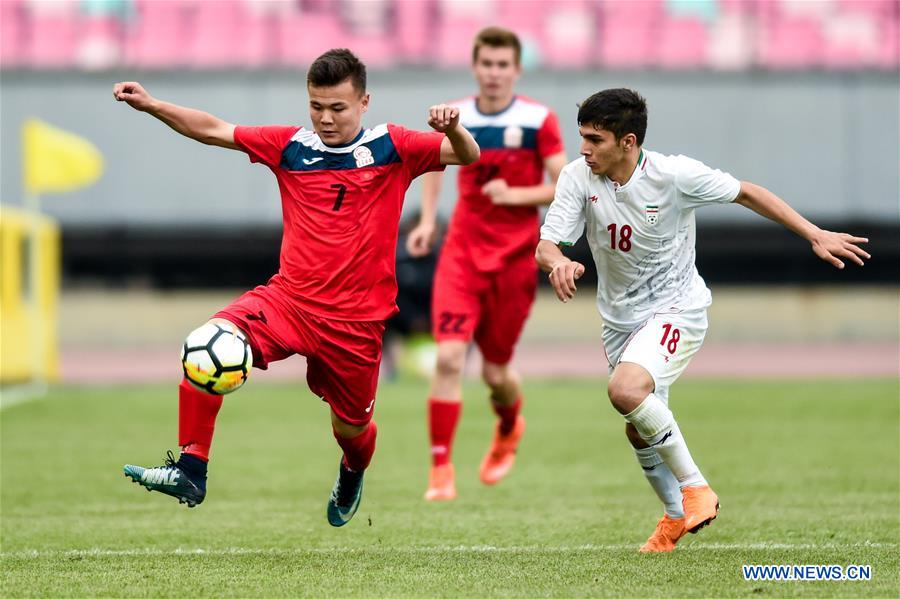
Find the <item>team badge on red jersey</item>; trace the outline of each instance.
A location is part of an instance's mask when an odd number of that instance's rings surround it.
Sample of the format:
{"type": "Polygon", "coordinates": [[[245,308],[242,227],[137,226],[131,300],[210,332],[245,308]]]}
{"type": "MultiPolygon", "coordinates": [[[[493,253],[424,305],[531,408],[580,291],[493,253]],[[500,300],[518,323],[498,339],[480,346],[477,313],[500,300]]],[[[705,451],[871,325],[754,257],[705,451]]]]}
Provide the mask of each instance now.
{"type": "Polygon", "coordinates": [[[522,128],[518,126],[507,126],[503,132],[503,143],[505,148],[521,148],[523,144],[523,140],[524,132],[522,128]]]}
{"type": "Polygon", "coordinates": [[[375,160],[372,152],[368,147],[361,145],[353,150],[353,156],[356,161],[357,168],[360,168],[374,164],[375,160]]]}

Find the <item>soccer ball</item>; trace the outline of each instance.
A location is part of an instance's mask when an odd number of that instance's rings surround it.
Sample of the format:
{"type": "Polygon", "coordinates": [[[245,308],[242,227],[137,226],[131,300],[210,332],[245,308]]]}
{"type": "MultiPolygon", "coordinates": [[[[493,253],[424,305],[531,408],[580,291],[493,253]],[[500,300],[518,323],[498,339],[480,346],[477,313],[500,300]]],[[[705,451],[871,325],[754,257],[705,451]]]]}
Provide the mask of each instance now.
{"type": "Polygon", "coordinates": [[[196,387],[212,394],[222,395],[233,392],[242,386],[249,375],[252,364],[252,352],[245,335],[228,325],[213,323],[206,323],[188,335],[182,349],[182,363],[185,378],[196,387]]]}

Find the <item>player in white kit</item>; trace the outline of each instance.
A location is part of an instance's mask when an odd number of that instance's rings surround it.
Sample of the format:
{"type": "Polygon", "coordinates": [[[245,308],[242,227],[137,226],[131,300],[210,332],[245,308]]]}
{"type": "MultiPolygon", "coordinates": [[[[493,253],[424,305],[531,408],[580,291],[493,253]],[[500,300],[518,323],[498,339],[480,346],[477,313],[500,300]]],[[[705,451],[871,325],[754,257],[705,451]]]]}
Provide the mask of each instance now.
{"type": "Polygon", "coordinates": [[[686,532],[695,533],[716,518],[720,501],[695,464],[668,404],[668,390],[701,346],[707,329],[706,311],[712,295],[695,267],[695,208],[708,204],[736,202],[786,227],[810,242],[815,255],[841,269],[845,258],[861,266],[871,256],[857,245],[869,240],[819,229],[767,189],[735,178],[685,156],[669,156],[642,149],[647,123],[646,100],[629,89],[608,89],[592,95],[579,108],[578,118],[582,155],[562,170],[535,255],[561,301],[572,299],[584,266],[565,257],[559,247],[574,244],[585,229],[598,274],[597,304],[603,320],[603,342],[610,365],[609,400],[627,421],[626,434],[649,482],[665,506],[665,513],[641,552],[668,552],[686,532]]]}

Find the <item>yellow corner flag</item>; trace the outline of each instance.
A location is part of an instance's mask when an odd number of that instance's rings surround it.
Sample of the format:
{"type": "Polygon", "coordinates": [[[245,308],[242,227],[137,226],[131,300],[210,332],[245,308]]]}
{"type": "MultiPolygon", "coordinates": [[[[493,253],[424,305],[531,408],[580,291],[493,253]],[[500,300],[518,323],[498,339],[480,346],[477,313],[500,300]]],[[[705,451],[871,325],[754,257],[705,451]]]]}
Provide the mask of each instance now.
{"type": "Polygon", "coordinates": [[[59,129],[37,119],[27,119],[22,126],[23,180],[26,193],[33,195],[49,192],[67,192],[92,184],[100,177],[103,171],[103,157],[97,148],[87,140],[75,134],[59,129]]]}

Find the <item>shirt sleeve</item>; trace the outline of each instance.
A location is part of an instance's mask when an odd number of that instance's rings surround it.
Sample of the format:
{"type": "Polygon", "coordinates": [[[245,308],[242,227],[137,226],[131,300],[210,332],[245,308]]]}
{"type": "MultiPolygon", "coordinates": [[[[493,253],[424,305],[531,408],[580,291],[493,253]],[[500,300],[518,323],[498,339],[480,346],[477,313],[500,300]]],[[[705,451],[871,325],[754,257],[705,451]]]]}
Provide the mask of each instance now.
{"type": "Polygon", "coordinates": [[[537,133],[537,149],[539,156],[543,159],[564,151],[564,146],[560,130],[559,121],[556,113],[551,110],[548,113],[543,123],[537,133]]]}
{"type": "Polygon", "coordinates": [[[550,241],[558,245],[572,245],[582,236],[585,225],[585,194],[581,192],[576,178],[571,171],[571,165],[567,165],[562,171],[556,186],[555,197],[549,208],[540,232],[541,239],[550,241]]]}
{"type": "Polygon", "coordinates": [[[675,176],[675,185],[680,193],[682,207],[687,209],[699,207],[711,203],[730,203],[737,197],[740,191],[740,182],[731,175],[720,170],[710,168],[701,162],[684,156],[678,156],[678,169],[675,176]]]}
{"type": "Polygon", "coordinates": [[[292,126],[237,126],[234,133],[235,143],[248,154],[250,161],[254,163],[262,163],[272,168],[276,168],[280,165],[282,153],[292,137],[302,127],[292,126]]]}
{"type": "Polygon", "coordinates": [[[441,133],[435,132],[424,132],[407,129],[399,125],[389,124],[388,128],[391,138],[400,157],[410,173],[411,178],[415,178],[427,172],[444,170],[445,166],[440,163],[440,147],[445,136],[441,133]]]}

